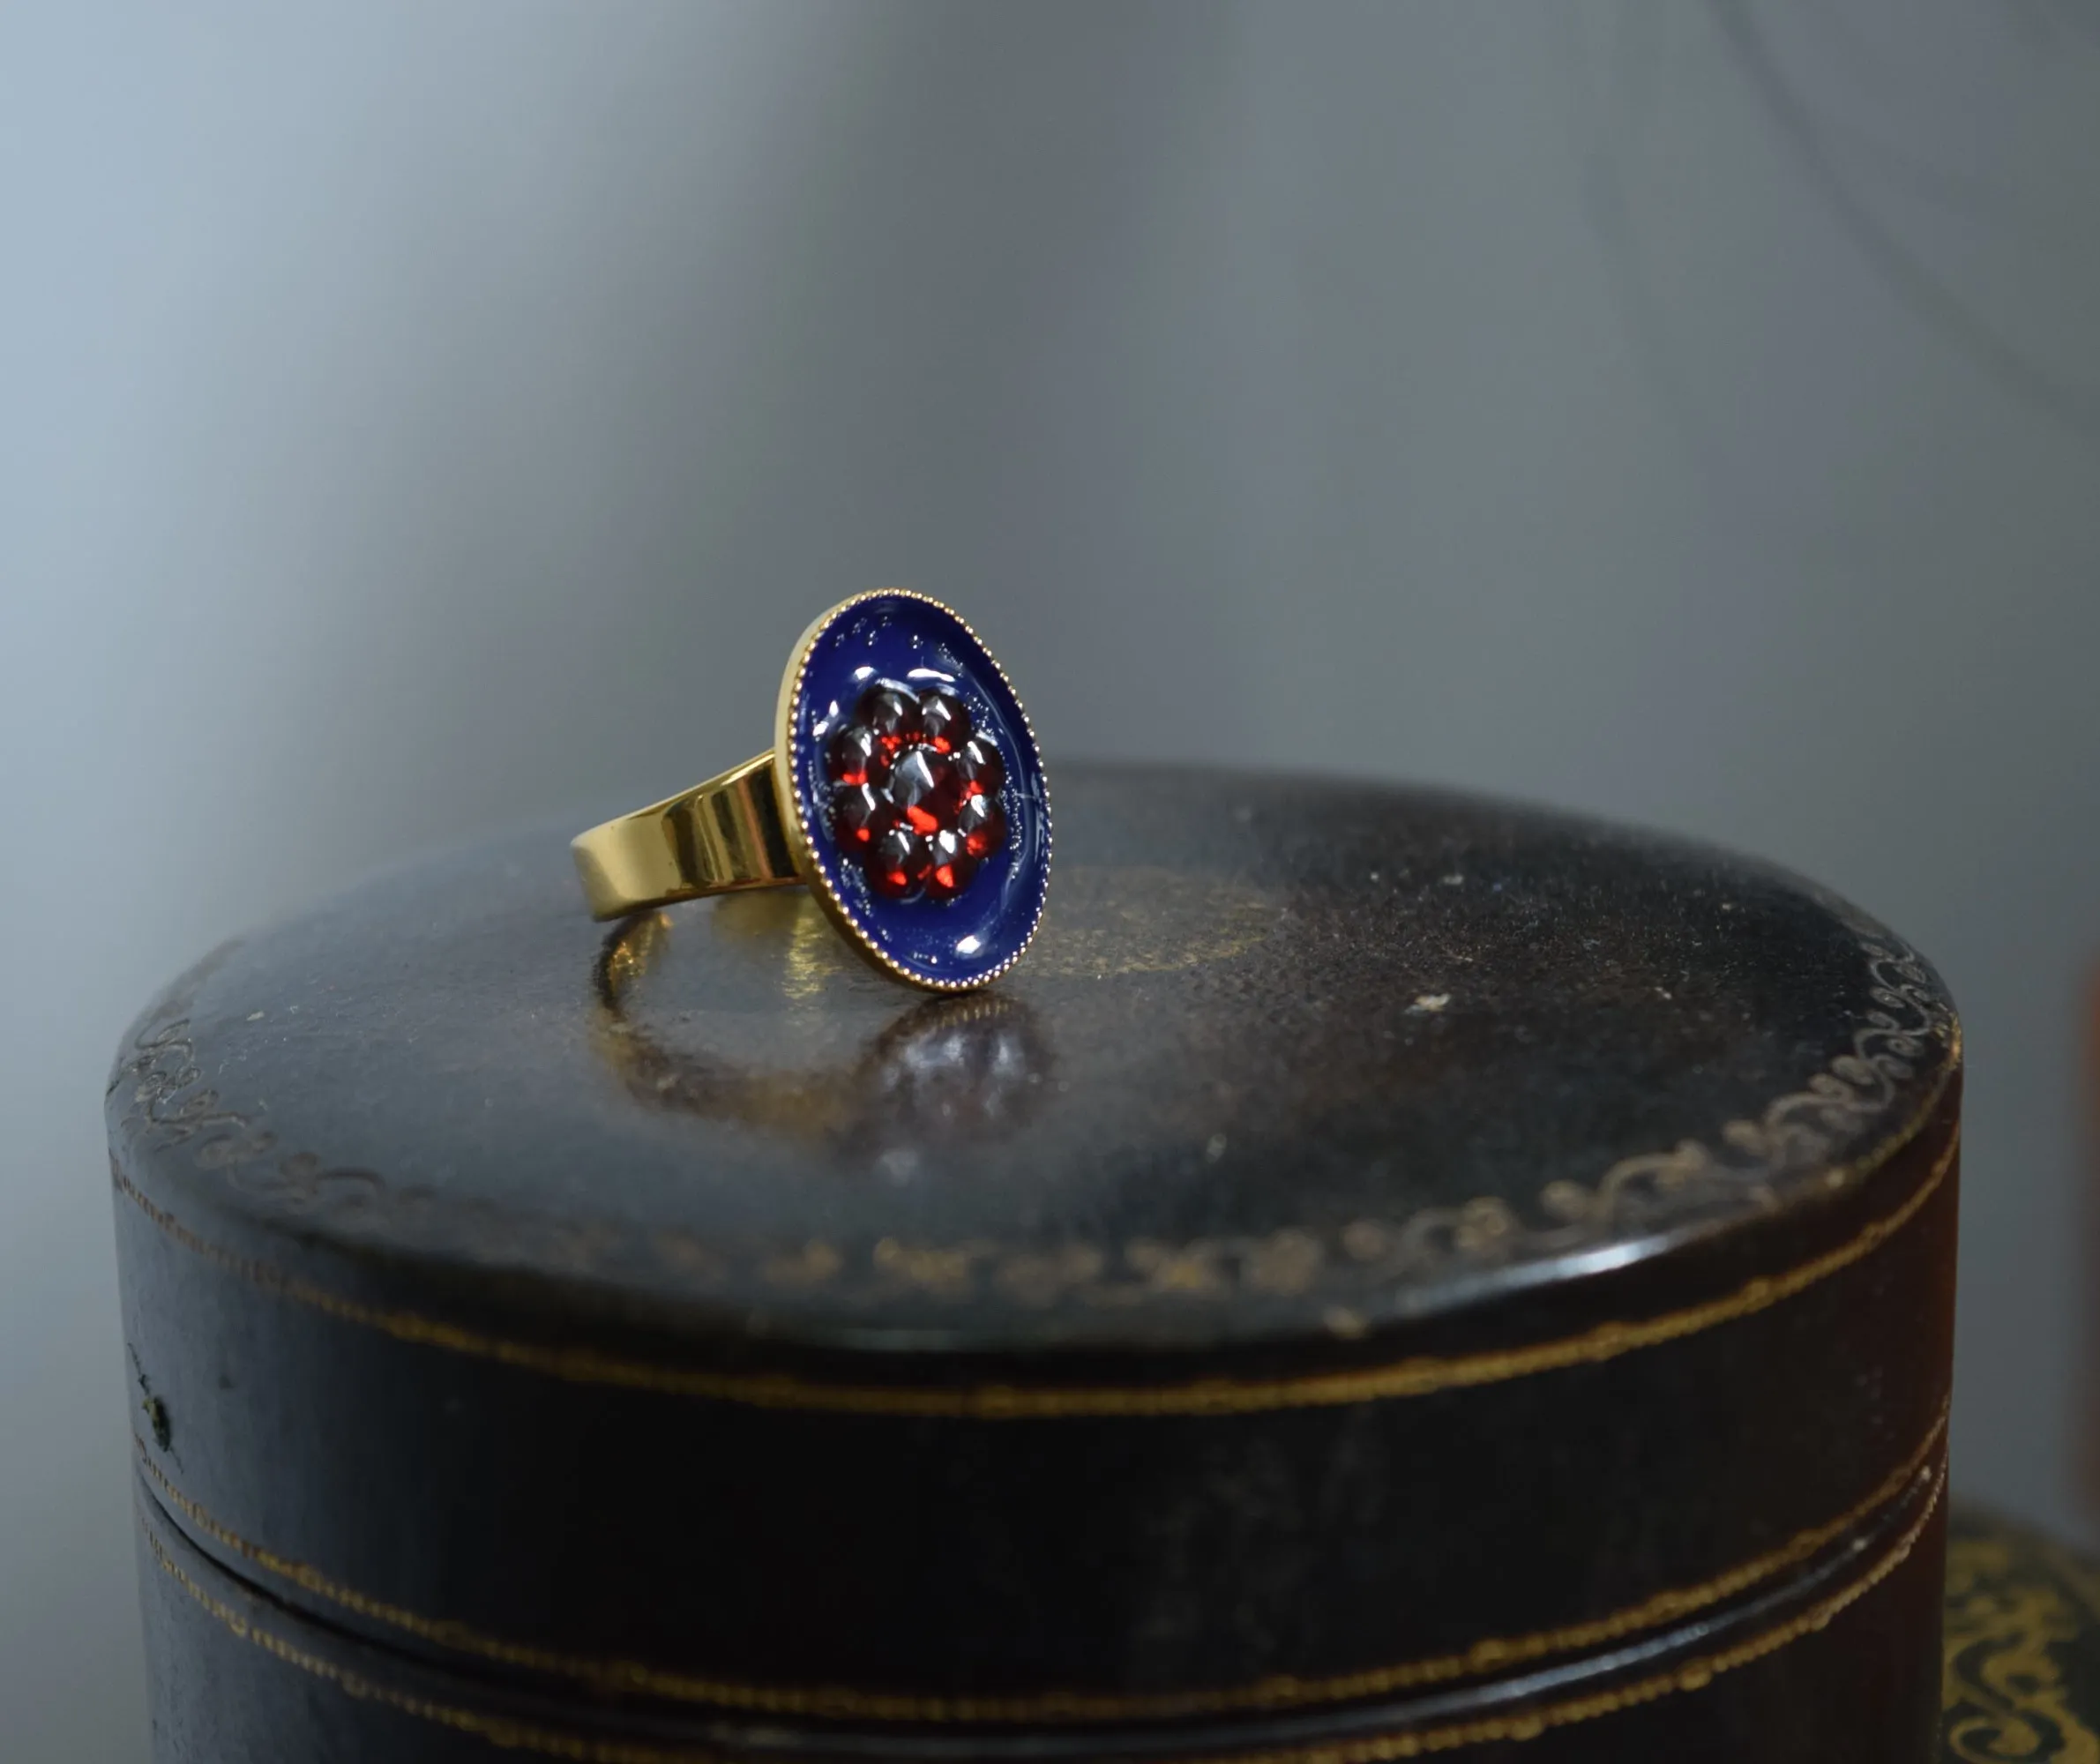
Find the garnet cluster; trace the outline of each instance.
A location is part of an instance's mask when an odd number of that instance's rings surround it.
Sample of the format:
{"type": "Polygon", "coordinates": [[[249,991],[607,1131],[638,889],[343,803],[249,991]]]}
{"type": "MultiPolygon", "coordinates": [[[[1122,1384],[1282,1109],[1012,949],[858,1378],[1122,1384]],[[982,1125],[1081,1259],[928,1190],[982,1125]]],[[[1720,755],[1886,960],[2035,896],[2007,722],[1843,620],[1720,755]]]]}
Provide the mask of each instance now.
{"type": "Polygon", "coordinates": [[[956,697],[938,688],[920,692],[885,681],[863,693],[852,721],[835,734],[827,751],[833,835],[841,848],[861,863],[872,892],[887,899],[953,900],[968,886],[982,862],[1005,844],[1007,828],[998,799],[1005,766],[990,737],[975,732],[968,712],[956,697]]]}

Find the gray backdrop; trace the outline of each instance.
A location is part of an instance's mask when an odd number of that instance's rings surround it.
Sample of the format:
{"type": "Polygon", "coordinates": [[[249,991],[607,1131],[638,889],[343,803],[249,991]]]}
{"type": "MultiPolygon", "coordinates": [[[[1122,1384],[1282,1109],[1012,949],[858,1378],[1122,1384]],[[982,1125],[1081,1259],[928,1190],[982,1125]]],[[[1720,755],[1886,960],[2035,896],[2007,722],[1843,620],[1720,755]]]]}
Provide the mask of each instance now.
{"type": "Polygon", "coordinates": [[[2069,1527],[2084,1276],[2078,1000],[2099,937],[2100,21],[2084,0],[1790,7],[1721,0],[1353,5],[859,4],[11,4],[0,9],[0,1752],[21,1764],[143,1756],[119,1342],[98,1100],[117,1034],[152,989],[220,938],[413,849],[571,805],[594,817],[684,785],[761,741],[781,656],[809,614],[853,589],[904,582],[961,602],[1022,682],[1048,753],[1173,756],[1351,769],[1512,791],[1708,834],[1787,861],[1857,897],[1937,958],[1965,1008],[1972,1065],[1955,1460],[1965,1488],[2069,1527]]]}

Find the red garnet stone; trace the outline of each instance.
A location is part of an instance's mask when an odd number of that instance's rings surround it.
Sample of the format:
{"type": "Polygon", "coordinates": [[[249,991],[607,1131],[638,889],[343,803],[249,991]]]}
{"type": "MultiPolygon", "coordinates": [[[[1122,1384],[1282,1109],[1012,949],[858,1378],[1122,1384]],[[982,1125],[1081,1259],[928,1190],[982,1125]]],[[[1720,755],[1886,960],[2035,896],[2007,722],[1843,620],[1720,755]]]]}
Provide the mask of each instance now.
{"type": "Polygon", "coordinates": [[[1006,772],[1000,751],[988,736],[975,730],[967,708],[954,694],[939,689],[918,692],[886,681],[865,691],[852,720],[832,737],[826,754],[832,790],[832,833],[841,851],[861,863],[871,891],[886,899],[953,900],[968,888],[983,861],[1005,846],[1007,827],[998,795],[1006,772]]]}

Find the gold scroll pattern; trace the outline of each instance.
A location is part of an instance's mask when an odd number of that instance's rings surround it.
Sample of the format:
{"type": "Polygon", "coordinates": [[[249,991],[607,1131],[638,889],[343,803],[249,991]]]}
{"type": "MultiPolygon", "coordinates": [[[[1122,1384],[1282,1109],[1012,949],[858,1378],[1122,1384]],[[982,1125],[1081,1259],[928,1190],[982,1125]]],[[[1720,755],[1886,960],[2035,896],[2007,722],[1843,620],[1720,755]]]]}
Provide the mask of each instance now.
{"type": "MultiPolygon", "coordinates": [[[[281,1147],[270,1127],[227,1106],[204,1076],[183,1004],[141,1031],[111,1087],[130,1086],[124,1125],[146,1146],[192,1147],[194,1164],[278,1216],[308,1220],[367,1241],[460,1256],[484,1264],[590,1277],[623,1276],[639,1267],[684,1290],[733,1291],[741,1274],[786,1293],[821,1287],[885,1304],[912,1294],[956,1301],[998,1298],[1031,1309],[1126,1310],[1147,1304],[1229,1304],[1247,1296],[1301,1297],[1331,1287],[1342,1297],[1430,1281],[1443,1273],[1535,1263],[1678,1225],[1772,1213],[1793,1187],[1854,1187],[1911,1142],[1939,1110],[1962,1063],[1960,1025],[1918,958],[1883,933],[1858,927],[1868,1001],[1846,1050],[1754,1114],[1721,1122],[1708,1137],[1621,1158],[1588,1182],[1564,1177],[1548,1182],[1528,1207],[1494,1195],[1308,1230],[1295,1224],[1265,1235],[1100,1243],[883,1238],[871,1245],[820,1240],[729,1245],[668,1225],[647,1230],[617,1219],[541,1215],[491,1197],[461,1197],[281,1147]]],[[[1353,1337],[1369,1327],[1362,1311],[1336,1303],[1323,1319],[1334,1334],[1353,1337]]]]}
{"type": "Polygon", "coordinates": [[[2043,1549],[2013,1533],[1993,1530],[1982,1535],[1956,1535],[1950,1540],[1947,1564],[1943,1693],[1945,1756],[1965,1764],[2100,1764],[2100,1738],[2074,1708],[2058,1650],[2077,1640],[2100,1612],[2074,1601],[2080,1589],[2043,1549]]]}

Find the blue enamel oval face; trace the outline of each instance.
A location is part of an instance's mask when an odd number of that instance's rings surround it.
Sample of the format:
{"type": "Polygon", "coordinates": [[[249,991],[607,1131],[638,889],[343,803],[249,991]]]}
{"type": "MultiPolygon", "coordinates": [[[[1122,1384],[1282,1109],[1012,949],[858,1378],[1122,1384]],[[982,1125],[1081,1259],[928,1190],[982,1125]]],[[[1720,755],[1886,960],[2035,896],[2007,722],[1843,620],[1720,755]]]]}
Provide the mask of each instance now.
{"type": "Polygon", "coordinates": [[[1025,949],[1043,911],[1051,852],[1048,795],[1039,755],[1020,705],[989,654],[953,613],[915,595],[883,592],[848,603],[819,632],[808,649],[788,729],[792,781],[813,859],[848,919],[875,949],[915,980],[942,987],[969,986],[990,979],[1025,949]]]}

